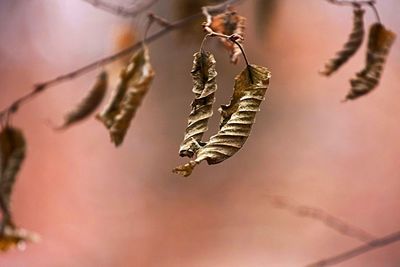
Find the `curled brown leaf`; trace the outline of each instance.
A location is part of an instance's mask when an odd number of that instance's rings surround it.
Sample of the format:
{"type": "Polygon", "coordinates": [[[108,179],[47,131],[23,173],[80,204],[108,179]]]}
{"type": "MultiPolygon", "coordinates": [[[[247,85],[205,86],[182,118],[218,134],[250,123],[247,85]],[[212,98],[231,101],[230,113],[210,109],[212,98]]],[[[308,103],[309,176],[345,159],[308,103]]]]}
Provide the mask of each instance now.
{"type": "Polygon", "coordinates": [[[101,103],[105,95],[107,90],[108,81],[107,72],[102,72],[98,77],[96,83],[90,91],[87,96],[84,97],[74,110],[65,115],[64,124],[56,129],[64,129],[90,116],[97,108],[101,103]]]}
{"type": "Polygon", "coordinates": [[[149,89],[155,74],[153,69],[150,63],[149,52],[147,47],[143,44],[143,48],[132,57],[127,67],[121,72],[119,84],[113,94],[111,100],[106,107],[103,112],[96,117],[103,122],[110,131],[110,136],[113,143],[118,146],[122,143],[127,131],[134,116],[149,89]]]}
{"type": "Polygon", "coordinates": [[[353,28],[351,33],[347,41],[344,45],[342,49],[336,53],[335,57],[330,60],[325,64],[324,69],[319,73],[323,75],[329,76],[337,70],[353,56],[357,52],[361,45],[363,41],[365,33],[364,28],[364,16],[365,10],[360,7],[359,5],[355,5],[353,12],[353,28]]]}
{"type": "Polygon", "coordinates": [[[381,23],[376,23],[371,26],[369,34],[368,48],[367,52],[366,61],[366,65],[363,70],[357,73],[355,78],[350,80],[351,87],[350,91],[346,97],[347,100],[353,100],[370,92],[378,85],[383,72],[384,66],[391,47],[394,42],[396,35],[391,31],[386,29],[381,23]]]}
{"type": "Polygon", "coordinates": [[[255,121],[256,114],[259,110],[260,104],[264,99],[271,75],[267,68],[254,65],[250,65],[240,73],[235,79],[234,93],[230,104],[226,106],[222,106],[220,110],[222,118],[220,128],[217,134],[211,137],[208,143],[197,151],[196,158],[186,164],[176,167],[173,172],[185,176],[189,176],[196,165],[205,160],[211,165],[219,163],[234,155],[244,144],[250,134],[251,128],[255,121]]]}
{"type": "Polygon", "coordinates": [[[26,149],[26,142],[22,132],[18,129],[14,128],[10,126],[6,126],[0,133],[0,204],[3,214],[3,224],[13,224],[12,221],[11,211],[10,208],[11,196],[16,179],[17,174],[20,168],[25,157],[26,149]]]}
{"type": "Polygon", "coordinates": [[[193,81],[193,91],[195,98],[191,105],[191,111],[188,120],[188,124],[185,133],[184,139],[181,144],[179,154],[182,156],[192,157],[202,145],[201,141],[204,134],[208,129],[208,123],[209,119],[213,114],[213,105],[215,101],[215,94],[217,87],[216,78],[217,74],[215,66],[216,62],[213,55],[208,52],[201,51],[195,54],[191,73],[193,81]]]}

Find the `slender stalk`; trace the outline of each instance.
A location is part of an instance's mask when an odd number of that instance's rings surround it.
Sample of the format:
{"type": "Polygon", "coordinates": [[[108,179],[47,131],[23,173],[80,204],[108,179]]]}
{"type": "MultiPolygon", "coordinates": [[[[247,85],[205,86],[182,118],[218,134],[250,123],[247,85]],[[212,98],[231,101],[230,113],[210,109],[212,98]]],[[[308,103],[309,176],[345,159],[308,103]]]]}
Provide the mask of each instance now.
{"type": "Polygon", "coordinates": [[[325,0],[328,1],[328,2],[336,5],[340,5],[342,6],[346,5],[350,6],[357,5],[375,5],[376,1],[377,0],[363,0],[359,1],[355,0],[325,0]]]}
{"type": "Polygon", "coordinates": [[[155,4],[158,0],[150,0],[135,4],[134,6],[130,8],[122,6],[115,5],[105,1],[99,0],[82,0],[92,5],[97,8],[98,8],[115,15],[125,17],[134,17],[140,14],[151,7],[151,6],[155,4]]]}
{"type": "Polygon", "coordinates": [[[349,260],[366,253],[371,251],[400,241],[400,231],[393,233],[381,238],[376,239],[371,241],[366,244],[347,251],[326,259],[321,260],[317,262],[308,265],[305,267],[319,267],[332,266],[349,260]]]}

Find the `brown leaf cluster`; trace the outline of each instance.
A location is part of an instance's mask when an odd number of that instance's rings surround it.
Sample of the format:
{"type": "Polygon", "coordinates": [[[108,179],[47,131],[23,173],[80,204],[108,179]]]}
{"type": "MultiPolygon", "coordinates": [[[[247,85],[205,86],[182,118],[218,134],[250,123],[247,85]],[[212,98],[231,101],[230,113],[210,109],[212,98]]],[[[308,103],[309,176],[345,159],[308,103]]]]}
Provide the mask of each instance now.
{"type": "Polygon", "coordinates": [[[264,99],[271,75],[267,68],[255,65],[249,65],[235,78],[235,82],[233,95],[230,104],[221,106],[220,110],[221,118],[220,129],[216,135],[212,136],[206,144],[198,149],[195,159],[183,165],[177,167],[172,171],[185,176],[189,176],[196,165],[205,160],[209,165],[219,163],[229,158],[242,148],[250,134],[251,129],[255,121],[255,117],[260,108],[261,103],[264,99]]]}

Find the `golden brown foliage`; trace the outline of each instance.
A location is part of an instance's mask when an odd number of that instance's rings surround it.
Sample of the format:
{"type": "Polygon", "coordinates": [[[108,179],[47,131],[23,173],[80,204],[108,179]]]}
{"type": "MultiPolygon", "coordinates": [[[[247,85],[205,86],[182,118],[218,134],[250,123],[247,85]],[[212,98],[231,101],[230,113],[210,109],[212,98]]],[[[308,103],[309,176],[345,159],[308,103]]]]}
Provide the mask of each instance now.
{"type": "Polygon", "coordinates": [[[193,81],[193,87],[192,91],[196,95],[191,105],[191,112],[189,116],[188,123],[183,141],[180,147],[179,155],[182,156],[192,157],[203,144],[201,141],[204,134],[208,129],[208,123],[209,119],[213,114],[213,105],[215,101],[215,93],[217,89],[216,77],[217,73],[215,68],[216,62],[213,55],[208,52],[201,51],[195,54],[191,73],[193,81]]]}
{"type": "Polygon", "coordinates": [[[57,129],[64,129],[71,125],[80,121],[90,116],[97,108],[101,103],[106,93],[108,84],[108,78],[106,72],[102,72],[98,77],[96,83],[88,94],[77,106],[74,110],[65,115],[64,124],[57,129]]]}
{"type": "Polygon", "coordinates": [[[366,65],[364,69],[356,74],[356,78],[350,80],[351,85],[351,89],[346,98],[347,100],[351,100],[355,99],[372,91],[378,84],[380,80],[388,54],[392,45],[394,42],[396,35],[391,31],[386,29],[381,23],[376,23],[371,26],[369,34],[368,48],[366,60],[366,65]]]}
{"type": "Polygon", "coordinates": [[[249,135],[253,124],[254,124],[256,114],[259,110],[260,105],[264,98],[269,82],[271,76],[269,71],[264,67],[254,65],[250,65],[240,73],[235,79],[234,92],[230,104],[221,107],[220,111],[222,117],[219,132],[210,138],[209,142],[198,150],[195,159],[184,165],[176,167],[173,172],[185,176],[189,176],[192,172],[195,166],[206,159],[208,164],[217,164],[227,159],[233,155],[243,146],[249,135]]]}
{"type": "Polygon", "coordinates": [[[12,191],[16,180],[16,176],[25,157],[26,147],[26,142],[22,132],[18,129],[8,126],[3,129],[0,133],[0,195],[1,201],[0,201],[3,214],[3,223],[8,224],[12,224],[12,221],[10,209],[10,200],[12,191]]]}
{"type": "Polygon", "coordinates": [[[359,5],[355,5],[353,12],[353,28],[348,40],[344,45],[342,49],[336,53],[335,57],[328,61],[325,65],[324,70],[319,72],[323,75],[329,76],[337,70],[353,56],[357,52],[361,45],[363,41],[365,33],[364,28],[364,20],[363,22],[365,10],[360,7],[359,5]]]}

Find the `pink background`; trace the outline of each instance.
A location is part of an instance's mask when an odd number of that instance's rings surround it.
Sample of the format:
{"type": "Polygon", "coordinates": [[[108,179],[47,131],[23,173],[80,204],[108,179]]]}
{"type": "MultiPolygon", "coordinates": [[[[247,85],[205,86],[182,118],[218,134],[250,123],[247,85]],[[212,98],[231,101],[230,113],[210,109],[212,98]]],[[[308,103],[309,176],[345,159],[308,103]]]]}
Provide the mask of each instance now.
{"type": "MultiPolygon", "coordinates": [[[[253,1],[247,1],[238,9],[247,17],[246,50],[251,61],[269,67],[272,72],[272,82],[251,137],[239,153],[221,164],[213,166],[200,165],[188,180],[171,173],[171,168],[186,161],[178,157],[178,148],[182,138],[192,97],[190,71],[193,53],[200,47],[196,38],[191,42],[174,33],[151,45],[152,62],[157,73],[156,79],[121,148],[115,149],[102,125],[93,119],[61,133],[55,133],[46,126],[45,120],[60,122],[65,111],[70,110],[92,84],[97,71],[49,90],[23,107],[12,122],[23,129],[29,142],[28,157],[18,178],[13,197],[13,208],[17,224],[41,234],[43,242],[29,246],[25,252],[13,251],[0,255],[0,267],[15,267],[202,266],[301,266],[363,244],[358,241],[339,234],[316,221],[299,217],[269,205],[267,194],[285,195],[301,203],[322,208],[378,236],[383,236],[399,229],[400,223],[400,75],[400,39],[393,46],[380,87],[369,95],[354,102],[340,103],[349,88],[348,79],[363,67],[365,47],[332,78],[327,79],[318,75],[316,70],[344,44],[351,27],[351,9],[333,6],[322,0],[281,0],[262,39],[254,29],[253,1]]],[[[108,14],[78,0],[0,0],[0,106],[4,107],[17,97],[29,91],[32,84],[57,76],[113,52],[113,43],[116,29],[129,21],[108,14]]],[[[228,103],[232,88],[233,78],[244,67],[229,65],[225,51],[212,41],[206,46],[216,54],[219,86],[217,105],[228,103]]],[[[400,242],[346,262],[339,266],[394,267],[400,265],[400,242]]],[[[396,0],[379,0],[378,6],[385,25],[400,34],[400,2],[396,0]]],[[[157,13],[171,19],[175,18],[172,1],[161,1],[155,8],[157,13]]],[[[215,115],[209,135],[216,131],[218,119],[215,115]]],[[[145,24],[143,17],[134,21],[140,30],[145,24]]],[[[366,18],[369,25],[375,20],[369,9],[366,18]]],[[[108,68],[114,75],[118,72],[115,65],[108,68]]]]}

